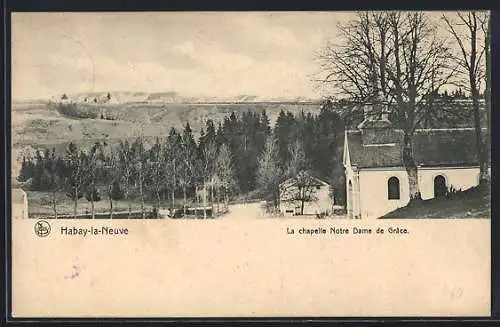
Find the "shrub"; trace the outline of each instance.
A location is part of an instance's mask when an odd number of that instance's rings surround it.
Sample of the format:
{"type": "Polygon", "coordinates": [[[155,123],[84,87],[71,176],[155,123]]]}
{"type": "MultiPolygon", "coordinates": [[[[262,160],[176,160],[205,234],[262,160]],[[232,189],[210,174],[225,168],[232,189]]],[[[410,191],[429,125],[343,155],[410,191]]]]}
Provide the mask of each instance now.
{"type": "Polygon", "coordinates": [[[459,195],[463,193],[461,189],[459,189],[457,190],[452,184],[446,191],[446,198],[451,198],[457,195],[459,195]]]}
{"type": "Polygon", "coordinates": [[[321,212],[316,214],[316,218],[318,219],[322,219],[326,218],[329,214],[329,212],[327,211],[323,211],[321,212]]]}
{"type": "MultiPolygon", "coordinates": [[[[75,195],[75,191],[73,190],[66,192],[66,196],[72,199],[73,199],[75,195]]],[[[81,192],[78,192],[77,198],[80,199],[84,196],[84,192],[80,191],[81,192]]]]}
{"type": "Polygon", "coordinates": [[[112,184],[111,197],[114,200],[122,200],[124,197],[124,193],[122,189],[121,190],[120,185],[118,181],[116,181],[112,184]]]}
{"type": "Polygon", "coordinates": [[[86,198],[89,202],[93,200],[93,201],[97,202],[101,200],[101,198],[98,191],[95,189],[91,191],[87,191],[85,195],[86,198]]]}
{"type": "Polygon", "coordinates": [[[98,116],[98,108],[88,106],[84,107],[85,106],[78,107],[76,103],[65,104],[61,103],[57,105],[57,111],[61,114],[71,117],[75,118],[92,119],[96,119],[98,116]]]}
{"type": "Polygon", "coordinates": [[[51,205],[52,203],[52,199],[48,196],[42,196],[40,199],[40,205],[44,206],[51,205]]]}

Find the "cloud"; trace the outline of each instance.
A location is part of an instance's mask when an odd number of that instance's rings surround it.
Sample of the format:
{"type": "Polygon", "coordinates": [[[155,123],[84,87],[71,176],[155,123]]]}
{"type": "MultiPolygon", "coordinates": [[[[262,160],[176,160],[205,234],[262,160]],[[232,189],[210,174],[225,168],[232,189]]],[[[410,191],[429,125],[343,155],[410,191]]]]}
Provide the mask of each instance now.
{"type": "Polygon", "coordinates": [[[240,40],[243,40],[248,43],[255,44],[259,44],[264,47],[270,47],[274,48],[279,47],[284,47],[295,46],[296,42],[296,37],[289,29],[283,26],[277,25],[273,21],[277,14],[268,13],[266,16],[249,13],[249,14],[236,15],[234,18],[235,28],[240,35],[240,40]]]}
{"type": "Polygon", "coordinates": [[[182,94],[228,95],[238,94],[312,96],[313,92],[308,77],[314,67],[313,52],[334,29],[336,13],[317,14],[301,13],[187,13],[67,14],[61,13],[56,15],[42,14],[18,15],[13,22],[13,83],[16,96],[36,96],[47,93],[52,94],[96,91],[121,90],[154,91],[175,90],[182,94]]]}
{"type": "Polygon", "coordinates": [[[183,43],[179,44],[173,46],[173,50],[178,52],[179,54],[191,57],[193,57],[195,53],[194,47],[194,43],[191,41],[184,41],[183,43]]]}
{"type": "Polygon", "coordinates": [[[186,41],[173,47],[174,51],[192,59],[208,69],[216,72],[220,70],[230,70],[246,68],[250,67],[255,62],[250,56],[239,53],[230,52],[223,49],[215,44],[200,44],[196,45],[191,41],[186,41]]]}

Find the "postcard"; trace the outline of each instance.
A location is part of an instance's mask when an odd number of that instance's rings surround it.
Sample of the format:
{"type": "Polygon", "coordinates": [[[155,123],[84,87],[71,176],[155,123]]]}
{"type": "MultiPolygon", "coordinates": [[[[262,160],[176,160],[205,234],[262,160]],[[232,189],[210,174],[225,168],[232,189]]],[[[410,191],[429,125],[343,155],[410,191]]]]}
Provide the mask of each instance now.
{"type": "Polygon", "coordinates": [[[439,12],[412,11],[232,12],[157,12],[14,12],[11,16],[11,163],[12,316],[16,318],[161,317],[424,317],[489,316],[491,304],[491,153],[490,146],[491,78],[490,13],[485,11],[439,12]]]}

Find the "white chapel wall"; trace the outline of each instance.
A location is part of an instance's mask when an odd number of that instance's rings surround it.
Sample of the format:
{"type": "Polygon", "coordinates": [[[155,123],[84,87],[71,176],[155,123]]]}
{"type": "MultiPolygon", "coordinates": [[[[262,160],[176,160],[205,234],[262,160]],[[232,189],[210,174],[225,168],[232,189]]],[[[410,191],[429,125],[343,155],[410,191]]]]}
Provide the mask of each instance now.
{"type": "Polygon", "coordinates": [[[359,176],[357,172],[355,172],[351,166],[346,166],[345,172],[346,176],[346,207],[348,218],[353,218],[360,217],[360,207],[359,176]],[[349,180],[352,185],[352,192],[349,191],[349,180]]]}
{"type": "Polygon", "coordinates": [[[449,188],[452,184],[455,189],[460,189],[464,190],[478,185],[479,181],[479,168],[442,168],[439,167],[435,168],[419,168],[419,186],[423,200],[434,198],[434,178],[439,175],[442,175],[445,179],[447,188],[449,188]]]}
{"type": "Polygon", "coordinates": [[[359,172],[361,219],[375,219],[400,207],[403,207],[407,205],[409,201],[409,186],[406,170],[402,169],[397,169],[393,170],[363,170],[359,172]],[[393,176],[399,178],[400,188],[400,200],[388,200],[388,190],[387,186],[389,178],[393,176]]]}
{"type": "MultiPolygon", "coordinates": [[[[409,187],[406,169],[402,168],[401,169],[383,170],[369,169],[371,170],[360,170],[359,175],[360,199],[361,217],[365,219],[375,219],[401,207],[407,206],[409,199],[409,187]],[[388,200],[388,182],[389,178],[394,176],[398,178],[400,183],[400,200],[388,200]]],[[[452,184],[455,189],[460,189],[464,190],[478,185],[479,177],[479,168],[438,168],[419,168],[418,173],[420,191],[423,199],[426,200],[434,197],[434,178],[439,175],[444,175],[448,189],[452,184]]]]}

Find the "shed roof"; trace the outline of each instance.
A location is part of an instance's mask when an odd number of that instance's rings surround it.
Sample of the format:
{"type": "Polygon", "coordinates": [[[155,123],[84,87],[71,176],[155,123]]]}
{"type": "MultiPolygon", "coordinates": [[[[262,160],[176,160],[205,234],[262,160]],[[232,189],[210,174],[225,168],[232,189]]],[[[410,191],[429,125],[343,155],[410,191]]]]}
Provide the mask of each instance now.
{"type": "MultiPolygon", "coordinates": [[[[310,176],[311,185],[314,186],[329,186],[329,183],[326,182],[316,177],[312,176],[310,176]]],[[[285,185],[289,187],[294,185],[297,182],[295,178],[289,178],[281,183],[280,185],[285,185]]]]}

